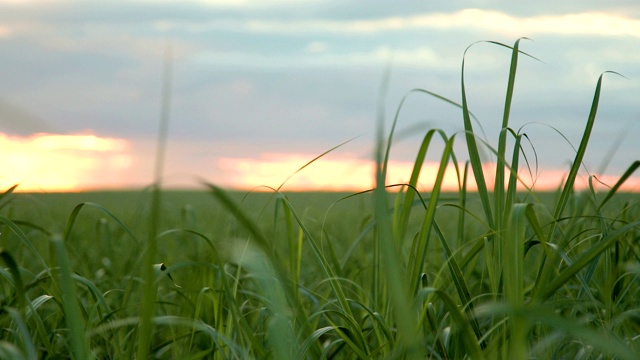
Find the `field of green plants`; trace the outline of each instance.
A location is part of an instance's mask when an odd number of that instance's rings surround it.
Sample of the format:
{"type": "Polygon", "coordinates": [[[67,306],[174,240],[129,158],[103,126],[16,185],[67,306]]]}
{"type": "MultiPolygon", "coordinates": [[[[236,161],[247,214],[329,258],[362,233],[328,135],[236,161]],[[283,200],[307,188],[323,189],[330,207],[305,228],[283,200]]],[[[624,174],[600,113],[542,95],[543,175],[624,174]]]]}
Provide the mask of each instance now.
{"type": "Polygon", "coordinates": [[[386,184],[386,170],[398,116],[389,132],[379,131],[374,190],[355,194],[323,193],[283,193],[272,188],[265,192],[231,193],[207,183],[194,192],[163,191],[157,184],[144,191],[66,194],[25,194],[7,190],[0,199],[0,359],[131,359],[135,358],[190,359],[366,359],[371,358],[432,359],[640,359],[640,195],[619,193],[618,189],[640,164],[632,163],[617,184],[603,192],[573,190],[596,117],[603,76],[598,79],[582,139],[562,185],[556,192],[516,191],[520,173],[529,171],[520,144],[525,135],[508,127],[519,52],[517,41],[510,49],[511,65],[498,144],[488,144],[475,133],[477,125],[466,101],[463,66],[460,101],[450,100],[424,89],[411,92],[433,97],[460,108],[465,133],[446,134],[436,129],[425,132],[408,184],[386,184]],[[435,142],[443,146],[439,171],[431,192],[419,191],[420,169],[435,142]],[[458,163],[458,157],[470,160],[458,166],[459,192],[440,192],[446,165],[458,163]],[[496,165],[490,174],[482,165],[480,152],[492,152],[496,165]],[[454,141],[465,142],[468,154],[454,154],[454,141]],[[466,191],[470,181],[478,185],[478,191],[466,191]]]}

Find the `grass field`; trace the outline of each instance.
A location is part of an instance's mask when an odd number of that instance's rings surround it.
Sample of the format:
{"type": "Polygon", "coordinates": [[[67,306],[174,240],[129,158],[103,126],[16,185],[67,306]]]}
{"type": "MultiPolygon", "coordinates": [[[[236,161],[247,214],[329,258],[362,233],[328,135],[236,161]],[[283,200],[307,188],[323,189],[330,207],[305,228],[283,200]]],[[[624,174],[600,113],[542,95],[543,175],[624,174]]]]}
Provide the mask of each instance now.
{"type": "Polygon", "coordinates": [[[426,133],[409,183],[390,189],[384,178],[395,125],[386,137],[380,130],[375,188],[360,194],[310,193],[228,193],[208,183],[198,192],[162,192],[157,186],[141,192],[58,194],[14,194],[11,188],[0,199],[0,256],[4,264],[0,271],[0,357],[8,359],[54,358],[93,359],[170,358],[175,359],[315,359],[319,358],[550,359],[640,358],[640,303],[639,195],[618,193],[618,187],[639,165],[634,162],[616,185],[602,194],[591,190],[575,193],[573,187],[596,117],[602,78],[598,80],[589,118],[571,168],[557,193],[517,192],[518,171],[526,171],[519,145],[524,135],[509,128],[509,112],[519,53],[517,41],[511,49],[512,59],[499,144],[484,145],[475,134],[463,84],[461,102],[440,98],[460,108],[466,132],[453,136],[434,130],[426,133]],[[431,192],[416,192],[421,164],[435,139],[445,143],[440,170],[431,192]],[[468,165],[459,167],[460,190],[455,193],[440,193],[444,168],[458,160],[452,150],[454,139],[465,137],[468,153],[468,165]],[[488,148],[496,157],[496,173],[483,173],[479,147],[488,148]],[[478,184],[478,192],[467,192],[466,184],[472,180],[478,184]]]}

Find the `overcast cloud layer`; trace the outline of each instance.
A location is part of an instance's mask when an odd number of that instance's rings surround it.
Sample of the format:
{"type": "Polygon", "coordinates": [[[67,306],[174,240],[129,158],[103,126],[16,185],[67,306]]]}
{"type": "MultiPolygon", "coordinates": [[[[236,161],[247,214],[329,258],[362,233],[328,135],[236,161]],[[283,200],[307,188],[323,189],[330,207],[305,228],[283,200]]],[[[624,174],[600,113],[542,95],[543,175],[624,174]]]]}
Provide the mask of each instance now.
{"type": "MultiPolygon", "coordinates": [[[[640,153],[640,18],[638,1],[542,1],[520,4],[491,1],[468,1],[466,9],[448,2],[295,1],[291,0],[177,1],[0,1],[0,132],[23,136],[39,132],[70,134],[84,132],[146,144],[155,138],[159,120],[163,54],[170,43],[173,60],[169,169],[215,178],[217,158],[258,158],[265,153],[295,153],[318,154],[354,136],[365,135],[339,150],[359,157],[371,157],[380,86],[386,66],[392,68],[388,92],[384,102],[389,125],[402,96],[414,88],[425,88],[459,102],[462,55],[467,47],[478,40],[492,40],[511,45],[522,36],[534,40],[521,42],[521,49],[540,61],[521,55],[510,127],[528,133],[543,166],[566,166],[572,157],[572,148],[558,132],[578,147],[599,75],[608,69],[626,76],[605,75],[601,104],[586,162],[589,169],[597,173],[605,163],[607,172],[621,174],[640,153]],[[606,155],[616,150],[612,161],[606,155]]],[[[508,49],[480,42],[467,51],[465,80],[471,109],[478,117],[490,143],[495,143],[501,118],[510,54],[508,49]]],[[[398,131],[402,138],[393,155],[398,160],[411,160],[425,130],[434,126],[452,134],[463,129],[460,111],[432,98],[412,94],[401,114],[398,131]]]]}

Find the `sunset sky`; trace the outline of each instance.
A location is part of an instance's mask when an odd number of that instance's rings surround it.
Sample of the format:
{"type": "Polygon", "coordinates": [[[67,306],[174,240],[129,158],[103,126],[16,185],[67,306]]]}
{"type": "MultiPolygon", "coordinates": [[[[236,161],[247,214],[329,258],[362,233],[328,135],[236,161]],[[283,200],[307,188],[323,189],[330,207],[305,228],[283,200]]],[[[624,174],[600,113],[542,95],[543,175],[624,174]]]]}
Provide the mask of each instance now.
{"type": "MultiPolygon", "coordinates": [[[[290,178],[286,189],[362,190],[372,185],[372,164],[380,86],[386,67],[391,67],[388,93],[384,101],[387,131],[402,97],[413,88],[427,89],[459,102],[462,55],[467,47],[478,40],[492,40],[512,45],[519,36],[533,39],[521,42],[521,49],[541,60],[520,57],[510,127],[527,134],[532,143],[524,145],[529,159],[538,158],[538,187],[556,187],[569,166],[581,138],[599,74],[610,69],[625,76],[605,75],[599,112],[581,176],[583,180],[592,173],[611,185],[640,154],[640,6],[637,1],[544,1],[530,2],[479,1],[453,2],[415,1],[222,0],[156,1],[0,0],[0,150],[3,158],[0,182],[2,189],[19,182],[22,189],[41,191],[144,187],[153,181],[153,162],[159,119],[164,50],[172,45],[172,81],[168,148],[163,181],[169,187],[198,187],[201,179],[226,187],[249,189],[259,185],[278,186],[307,161],[341,143],[356,138],[290,178]]],[[[510,50],[480,42],[467,51],[465,80],[470,109],[477,115],[489,143],[497,144],[510,58],[510,50]]],[[[464,129],[460,110],[423,95],[410,95],[400,115],[396,142],[392,148],[389,182],[407,181],[421,139],[429,128],[439,128],[452,135],[464,129]]],[[[424,168],[423,188],[427,190],[443,144],[438,141],[424,168]]],[[[456,155],[464,162],[464,134],[457,134],[456,155]]],[[[640,190],[638,175],[629,184],[629,189],[640,190]]],[[[485,157],[488,168],[492,159],[487,150],[485,157]]],[[[450,187],[456,180],[450,171],[450,187]]]]}

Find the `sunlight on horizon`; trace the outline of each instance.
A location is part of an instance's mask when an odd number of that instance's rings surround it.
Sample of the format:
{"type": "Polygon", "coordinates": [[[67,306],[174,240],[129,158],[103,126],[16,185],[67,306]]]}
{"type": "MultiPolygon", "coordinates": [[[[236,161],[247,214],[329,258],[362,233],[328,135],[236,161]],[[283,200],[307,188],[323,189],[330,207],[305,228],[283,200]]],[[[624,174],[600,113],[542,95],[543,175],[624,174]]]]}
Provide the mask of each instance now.
{"type": "MultiPolygon", "coordinates": [[[[122,190],[144,187],[150,184],[148,170],[142,166],[151,160],[152,152],[150,144],[141,147],[136,141],[97,136],[93,134],[79,134],[67,135],[40,133],[24,137],[0,134],[0,149],[5,155],[4,169],[0,176],[0,185],[4,190],[18,183],[18,191],[36,191],[73,192],[91,190],[122,190]]],[[[181,143],[186,152],[166,164],[168,174],[165,183],[167,188],[198,189],[202,188],[194,177],[206,176],[213,184],[232,190],[245,191],[254,189],[268,191],[267,187],[278,188],[283,182],[282,191],[338,191],[353,192],[369,190],[375,187],[375,161],[348,154],[333,154],[321,158],[303,168],[301,168],[317,155],[297,153],[265,153],[252,157],[215,157],[189,162],[191,148],[181,143]],[[172,166],[179,167],[184,180],[188,176],[191,180],[172,184],[172,166]],[[192,169],[204,169],[210,169],[208,174],[193,173],[192,169]]],[[[518,172],[523,182],[538,191],[552,191],[558,189],[569,170],[544,169],[532,177],[527,171],[522,169],[518,172]]],[[[407,183],[413,170],[414,162],[390,160],[386,185],[407,183]]],[[[431,191],[439,166],[437,162],[427,162],[422,165],[417,188],[422,192],[431,191]]],[[[448,163],[442,186],[443,191],[459,191],[459,181],[454,164],[448,163]]],[[[606,186],[613,186],[620,176],[605,174],[596,178],[607,185],[594,181],[597,191],[606,191],[606,186]]],[[[632,176],[620,190],[640,192],[640,179],[632,176]]],[[[488,186],[492,187],[495,164],[488,163],[482,166],[488,186]]],[[[581,172],[576,182],[576,189],[588,188],[588,176],[581,172]]],[[[474,192],[477,188],[471,172],[467,181],[467,189],[474,192]]],[[[461,174],[464,170],[464,164],[457,164],[461,174]]],[[[518,190],[526,190],[525,186],[519,183],[518,190]]]]}
{"type": "Polygon", "coordinates": [[[131,157],[128,153],[128,142],[121,139],[105,138],[90,134],[80,134],[66,135],[39,133],[24,137],[8,135],[0,132],[0,150],[4,155],[4,170],[0,175],[0,186],[5,189],[17,184],[20,191],[77,191],[89,184],[99,184],[103,186],[122,185],[126,183],[125,170],[131,165],[131,157]]]}
{"type": "MultiPolygon", "coordinates": [[[[374,176],[375,163],[371,160],[355,158],[320,159],[295,173],[314,156],[301,154],[263,154],[259,159],[251,158],[219,158],[219,166],[226,175],[223,186],[244,190],[262,186],[277,188],[284,182],[283,191],[303,191],[314,190],[337,191],[364,191],[375,187],[374,176]]],[[[542,170],[536,175],[523,170],[519,171],[520,181],[517,186],[520,191],[531,187],[538,191],[552,191],[559,188],[568,174],[568,170],[549,169],[542,170]]],[[[389,160],[386,185],[408,183],[414,166],[414,162],[389,160]]],[[[418,191],[431,191],[440,163],[426,162],[422,165],[418,185],[418,191]]],[[[442,185],[442,191],[458,191],[459,183],[454,164],[448,163],[442,185]]],[[[619,177],[607,174],[594,178],[595,190],[604,191],[615,184],[619,177]]],[[[640,179],[633,177],[626,181],[620,190],[636,192],[640,191],[640,179]]],[[[495,164],[487,163],[482,166],[489,187],[491,189],[495,172],[495,164]]],[[[575,183],[575,189],[582,190],[588,188],[588,175],[579,174],[575,183]]],[[[477,187],[470,168],[467,183],[467,191],[476,191],[477,187]]],[[[457,164],[461,177],[464,170],[464,164],[457,164]]],[[[508,176],[507,170],[504,176],[508,176]]]]}

